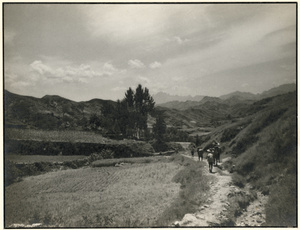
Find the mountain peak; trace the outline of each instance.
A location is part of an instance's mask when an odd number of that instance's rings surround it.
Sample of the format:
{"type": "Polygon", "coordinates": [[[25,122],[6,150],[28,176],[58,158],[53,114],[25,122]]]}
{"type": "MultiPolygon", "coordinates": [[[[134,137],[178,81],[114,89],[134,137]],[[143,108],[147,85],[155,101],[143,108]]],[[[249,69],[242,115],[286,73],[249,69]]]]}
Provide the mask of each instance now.
{"type": "Polygon", "coordinates": [[[192,101],[198,101],[202,100],[204,96],[198,95],[194,96],[188,95],[187,96],[171,95],[167,93],[163,92],[158,92],[157,94],[153,95],[154,101],[155,99],[156,104],[162,104],[168,102],[175,101],[179,102],[192,101]]]}

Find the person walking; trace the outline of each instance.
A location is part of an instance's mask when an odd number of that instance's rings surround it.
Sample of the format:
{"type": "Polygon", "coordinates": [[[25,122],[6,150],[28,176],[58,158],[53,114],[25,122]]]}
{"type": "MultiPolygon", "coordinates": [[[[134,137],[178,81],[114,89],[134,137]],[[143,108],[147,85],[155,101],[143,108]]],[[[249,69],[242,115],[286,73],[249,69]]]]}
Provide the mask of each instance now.
{"type": "Polygon", "coordinates": [[[202,148],[198,148],[197,151],[199,160],[200,162],[200,158],[202,162],[203,160],[203,149],[202,148]]]}
{"type": "Polygon", "coordinates": [[[212,152],[210,151],[212,150],[207,150],[208,152],[207,159],[209,166],[209,172],[212,173],[212,171],[214,160],[214,156],[212,152]]]}
{"type": "Polygon", "coordinates": [[[195,152],[194,147],[191,148],[191,154],[193,158],[194,156],[194,150],[195,152]]]}

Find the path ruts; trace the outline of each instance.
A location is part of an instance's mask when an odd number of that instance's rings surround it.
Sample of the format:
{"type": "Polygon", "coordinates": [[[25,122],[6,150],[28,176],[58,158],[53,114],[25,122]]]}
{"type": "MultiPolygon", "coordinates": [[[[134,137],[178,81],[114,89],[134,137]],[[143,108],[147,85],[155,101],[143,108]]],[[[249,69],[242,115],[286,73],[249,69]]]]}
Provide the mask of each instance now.
{"type": "MultiPolygon", "coordinates": [[[[231,182],[231,178],[230,174],[226,171],[222,171],[217,167],[213,167],[213,173],[209,173],[207,160],[205,158],[204,161],[206,164],[203,168],[204,174],[208,174],[214,176],[215,178],[214,182],[210,182],[211,188],[209,192],[211,195],[205,204],[202,205],[196,213],[189,213],[185,215],[181,221],[177,221],[175,225],[185,227],[191,226],[192,227],[213,226],[220,225],[224,220],[225,216],[224,214],[227,210],[229,204],[227,200],[228,194],[230,194],[234,188],[233,186],[230,186],[231,182]]],[[[188,157],[198,162],[198,157],[194,157],[183,154],[183,156],[188,157]]],[[[221,165],[221,163],[218,164],[221,165]]]]}

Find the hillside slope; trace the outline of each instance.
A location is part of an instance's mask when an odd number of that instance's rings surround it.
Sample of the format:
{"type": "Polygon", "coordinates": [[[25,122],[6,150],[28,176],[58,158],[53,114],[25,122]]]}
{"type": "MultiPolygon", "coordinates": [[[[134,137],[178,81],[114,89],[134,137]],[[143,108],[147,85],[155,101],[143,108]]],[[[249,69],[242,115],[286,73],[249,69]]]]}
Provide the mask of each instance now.
{"type": "Polygon", "coordinates": [[[297,218],[296,212],[297,186],[297,115],[297,94],[294,92],[270,98],[267,98],[252,104],[244,113],[246,117],[236,122],[219,127],[212,132],[207,139],[202,142],[202,147],[208,148],[214,140],[220,142],[223,150],[222,158],[231,157],[225,164],[227,169],[233,172],[233,180],[236,185],[243,187],[250,183],[250,188],[260,190],[264,195],[269,196],[269,200],[266,206],[266,226],[295,226],[297,218]]]}
{"type": "Polygon", "coordinates": [[[107,100],[95,99],[85,102],[75,102],[56,95],[47,95],[41,98],[38,98],[14,94],[6,90],[4,93],[5,119],[5,123],[6,127],[29,128],[52,129],[52,130],[64,128],[77,129],[81,129],[88,124],[87,122],[92,114],[101,114],[101,109],[104,104],[109,104],[113,105],[117,103],[115,102],[107,100]]]}

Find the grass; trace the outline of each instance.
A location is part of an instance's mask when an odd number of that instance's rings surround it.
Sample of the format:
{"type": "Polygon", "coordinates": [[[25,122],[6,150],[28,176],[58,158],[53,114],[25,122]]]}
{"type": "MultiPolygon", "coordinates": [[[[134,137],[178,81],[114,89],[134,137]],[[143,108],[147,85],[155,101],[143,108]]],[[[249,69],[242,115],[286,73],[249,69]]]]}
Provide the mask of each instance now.
{"type": "Polygon", "coordinates": [[[269,196],[266,208],[266,221],[265,226],[296,226],[297,217],[296,212],[297,185],[296,181],[297,169],[297,139],[296,106],[287,100],[284,104],[279,104],[270,109],[257,114],[253,119],[252,123],[243,131],[245,132],[237,134],[236,143],[232,148],[233,152],[237,154],[232,163],[236,166],[235,169],[236,173],[233,174],[233,184],[243,187],[246,183],[250,183],[252,187],[259,190],[265,195],[269,196]]]}
{"type": "Polygon", "coordinates": [[[291,227],[297,227],[297,208],[295,204],[297,204],[297,182],[296,175],[290,174],[280,179],[282,180],[279,183],[271,189],[270,194],[269,201],[266,208],[266,226],[291,227]]]}
{"type": "Polygon", "coordinates": [[[186,213],[191,213],[196,212],[199,207],[207,200],[208,196],[208,192],[210,188],[208,182],[212,180],[212,177],[206,176],[202,173],[204,162],[196,162],[188,158],[182,156],[178,157],[174,160],[181,165],[189,166],[179,171],[173,179],[174,182],[181,184],[181,189],[178,197],[168,208],[160,217],[157,222],[158,226],[166,226],[176,220],[181,220],[186,213]]]}

